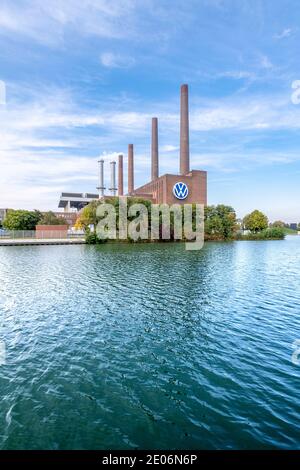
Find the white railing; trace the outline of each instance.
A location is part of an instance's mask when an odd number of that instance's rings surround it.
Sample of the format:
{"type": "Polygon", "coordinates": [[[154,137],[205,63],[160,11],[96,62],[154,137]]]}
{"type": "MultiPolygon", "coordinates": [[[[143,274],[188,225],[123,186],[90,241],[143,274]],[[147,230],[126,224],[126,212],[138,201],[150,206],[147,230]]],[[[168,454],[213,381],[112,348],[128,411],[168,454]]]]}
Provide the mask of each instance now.
{"type": "Polygon", "coordinates": [[[35,238],[37,237],[35,235],[36,231],[28,230],[8,230],[2,231],[1,229],[0,234],[0,238],[3,239],[10,239],[35,238]]]}
{"type": "Polygon", "coordinates": [[[39,231],[31,230],[11,230],[13,231],[5,230],[0,230],[0,239],[13,239],[11,240],[18,239],[64,239],[83,238],[85,234],[81,231],[74,231],[66,233],[65,231],[55,230],[48,230],[44,231],[40,230],[39,231]]]}

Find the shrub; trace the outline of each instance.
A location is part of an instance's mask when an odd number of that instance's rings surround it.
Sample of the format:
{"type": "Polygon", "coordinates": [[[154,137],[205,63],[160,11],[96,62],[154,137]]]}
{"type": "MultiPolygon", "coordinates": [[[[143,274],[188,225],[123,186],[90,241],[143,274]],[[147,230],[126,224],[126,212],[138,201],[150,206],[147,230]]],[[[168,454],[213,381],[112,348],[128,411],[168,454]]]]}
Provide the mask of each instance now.
{"type": "Polygon", "coordinates": [[[236,239],[241,240],[265,240],[272,239],[281,240],[285,238],[285,234],[284,229],[283,229],[279,227],[271,227],[273,228],[268,228],[259,232],[254,232],[246,234],[238,234],[236,238],[236,239]]]}
{"type": "Polygon", "coordinates": [[[51,211],[47,211],[49,212],[44,213],[41,220],[39,222],[40,225],[68,225],[68,224],[65,219],[61,218],[63,217],[58,217],[51,211]]]}
{"type": "Polygon", "coordinates": [[[3,222],[3,227],[8,230],[35,230],[36,225],[38,224],[42,217],[42,214],[38,211],[16,210],[10,209],[7,213],[5,220],[3,222]]]}
{"type": "Polygon", "coordinates": [[[87,232],[85,236],[85,240],[87,244],[100,244],[105,242],[105,240],[100,240],[95,232],[87,232]]]}
{"type": "Polygon", "coordinates": [[[237,229],[237,225],[236,214],[233,208],[229,206],[221,205],[215,206],[207,206],[205,209],[205,235],[206,239],[213,240],[227,240],[232,239],[237,229]]]}

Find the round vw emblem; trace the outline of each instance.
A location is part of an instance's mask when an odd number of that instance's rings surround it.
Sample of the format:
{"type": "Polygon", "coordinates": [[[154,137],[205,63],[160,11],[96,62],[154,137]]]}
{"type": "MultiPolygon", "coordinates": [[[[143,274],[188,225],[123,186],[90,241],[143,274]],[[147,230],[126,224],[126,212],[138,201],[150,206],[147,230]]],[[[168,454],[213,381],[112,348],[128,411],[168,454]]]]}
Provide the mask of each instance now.
{"type": "Polygon", "coordinates": [[[177,182],[173,187],[173,193],[176,198],[181,200],[185,199],[188,195],[188,187],[185,183],[181,182],[177,182]]]}

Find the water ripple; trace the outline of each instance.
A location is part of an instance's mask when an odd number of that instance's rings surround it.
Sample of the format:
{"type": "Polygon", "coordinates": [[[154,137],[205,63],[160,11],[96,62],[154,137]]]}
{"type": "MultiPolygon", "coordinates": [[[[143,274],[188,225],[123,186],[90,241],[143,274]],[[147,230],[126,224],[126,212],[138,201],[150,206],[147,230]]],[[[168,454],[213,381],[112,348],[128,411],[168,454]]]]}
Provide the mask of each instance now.
{"type": "Polygon", "coordinates": [[[300,238],[290,237],[284,242],[248,242],[207,244],[201,252],[185,252],[182,244],[122,245],[55,247],[0,247],[0,339],[6,341],[7,363],[0,367],[1,411],[0,449],[196,448],[253,449],[280,448],[284,449],[299,448],[298,426],[300,415],[299,391],[300,369],[291,362],[292,342],[300,336],[300,318],[298,310],[300,291],[300,238]]]}

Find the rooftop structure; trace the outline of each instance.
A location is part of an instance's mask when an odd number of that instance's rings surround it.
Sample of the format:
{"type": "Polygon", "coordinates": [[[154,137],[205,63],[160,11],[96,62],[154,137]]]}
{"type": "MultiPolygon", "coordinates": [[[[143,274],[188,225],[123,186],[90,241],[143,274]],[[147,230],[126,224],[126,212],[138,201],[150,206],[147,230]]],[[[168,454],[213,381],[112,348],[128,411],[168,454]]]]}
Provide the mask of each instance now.
{"type": "Polygon", "coordinates": [[[72,209],[78,211],[94,200],[99,198],[99,194],[87,193],[79,193],[67,192],[63,192],[60,197],[58,206],[59,208],[63,208],[65,212],[71,212],[72,209]]]}

